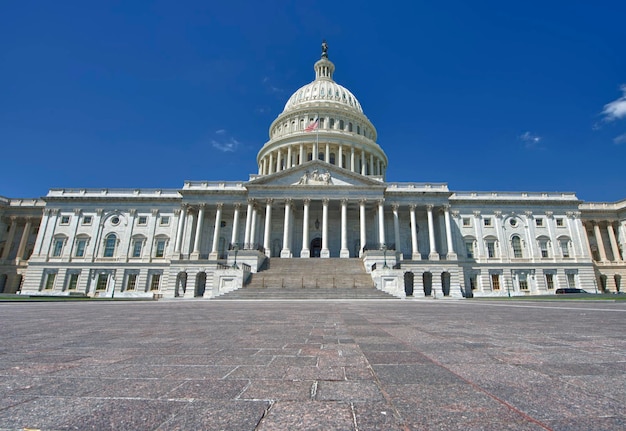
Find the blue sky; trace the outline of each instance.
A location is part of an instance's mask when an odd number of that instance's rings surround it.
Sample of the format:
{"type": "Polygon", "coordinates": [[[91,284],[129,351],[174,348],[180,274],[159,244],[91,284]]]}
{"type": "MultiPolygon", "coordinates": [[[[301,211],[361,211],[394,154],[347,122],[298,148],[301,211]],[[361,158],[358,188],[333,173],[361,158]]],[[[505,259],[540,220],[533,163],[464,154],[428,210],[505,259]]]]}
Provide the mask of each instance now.
{"type": "Polygon", "coordinates": [[[575,191],[585,201],[614,201],[626,198],[626,24],[626,3],[622,1],[513,2],[489,1],[388,2],[371,4],[361,1],[326,2],[98,1],[20,1],[0,5],[0,194],[12,198],[44,196],[50,188],[180,188],[185,180],[245,180],[256,171],[256,154],[268,138],[268,128],[294,90],[314,79],[313,64],[319,57],[322,38],[329,42],[329,57],[336,65],[335,79],[356,95],[378,132],[378,142],[389,156],[388,181],[447,182],[452,191],[575,191]]]}

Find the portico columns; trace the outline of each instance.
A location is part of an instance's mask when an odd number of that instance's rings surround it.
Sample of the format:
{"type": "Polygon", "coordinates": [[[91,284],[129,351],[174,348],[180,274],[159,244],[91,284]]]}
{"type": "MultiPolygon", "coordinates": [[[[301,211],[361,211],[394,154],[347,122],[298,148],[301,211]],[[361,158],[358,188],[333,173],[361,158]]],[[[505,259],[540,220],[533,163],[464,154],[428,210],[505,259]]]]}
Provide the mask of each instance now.
{"type": "Polygon", "coordinates": [[[304,144],[301,143],[299,149],[299,165],[302,165],[305,161],[305,157],[304,144]]]}
{"type": "Polygon", "coordinates": [[[215,217],[215,223],[213,239],[211,252],[209,258],[210,260],[214,260],[218,259],[218,251],[219,239],[221,227],[221,218],[223,206],[223,203],[217,203],[217,209],[215,217]]]}
{"type": "Polygon", "coordinates": [[[323,212],[322,217],[323,215],[322,234],[322,249],[320,253],[320,258],[330,258],[330,253],[328,247],[328,211],[329,199],[325,198],[323,201],[323,212]]]}
{"type": "Polygon", "coordinates": [[[450,218],[449,205],[444,205],[444,215],[446,232],[447,248],[447,253],[446,260],[456,260],[457,256],[454,250],[453,246],[451,226],[450,218]]]}
{"type": "Polygon", "coordinates": [[[251,199],[249,199],[247,208],[246,221],[244,239],[244,249],[251,249],[250,240],[250,233],[253,213],[253,209],[254,201],[251,199]]]}
{"type": "Polygon", "coordinates": [[[27,218],[23,233],[17,251],[16,260],[24,260],[24,254],[31,228],[32,222],[30,218],[27,218]]]}
{"type": "Polygon", "coordinates": [[[608,222],[607,225],[607,230],[608,232],[611,245],[613,254],[613,261],[618,261],[618,262],[622,260],[620,254],[614,229],[612,222],[608,222]]]}
{"type": "Polygon", "coordinates": [[[191,259],[199,259],[199,255],[201,238],[201,234],[204,215],[205,207],[203,203],[199,208],[195,236],[193,252],[192,251],[191,259]]]}
{"type": "Polygon", "coordinates": [[[341,168],[343,168],[343,145],[340,144],[339,146],[338,157],[338,166],[341,168]]]}
{"type": "Polygon", "coordinates": [[[234,245],[238,243],[238,233],[239,229],[238,225],[239,223],[239,214],[241,206],[242,205],[238,203],[234,205],[233,225],[231,239],[231,244],[234,245]]]}
{"type": "Polygon", "coordinates": [[[178,223],[178,227],[175,246],[174,252],[177,254],[176,259],[180,258],[180,254],[182,243],[183,233],[185,224],[185,220],[187,211],[187,206],[183,204],[180,214],[178,223]]]}
{"type": "Polygon", "coordinates": [[[302,258],[310,258],[309,241],[309,215],[310,199],[305,199],[304,202],[303,214],[302,241],[302,248],[300,256],[302,258]]]}
{"type": "Polygon", "coordinates": [[[281,258],[291,258],[292,254],[290,248],[290,219],[291,207],[292,199],[286,199],[285,202],[284,228],[283,233],[283,247],[281,251],[281,258]]]}
{"type": "Polygon", "coordinates": [[[394,228],[394,232],[395,250],[397,256],[401,251],[400,237],[399,218],[399,213],[398,215],[399,205],[397,204],[393,204],[392,207],[393,212],[394,228]]]}
{"type": "Polygon", "coordinates": [[[593,222],[594,234],[596,238],[596,239],[598,250],[600,254],[600,257],[602,262],[606,262],[608,260],[606,254],[604,247],[603,239],[602,238],[600,228],[597,222],[593,222]]]}
{"type": "Polygon", "coordinates": [[[419,252],[418,240],[417,236],[417,232],[416,213],[415,214],[416,205],[412,204],[410,207],[410,218],[411,228],[412,250],[412,260],[421,260],[421,255],[419,252]]]}
{"type": "Polygon", "coordinates": [[[433,205],[427,205],[427,217],[428,221],[429,241],[430,249],[429,256],[429,260],[439,260],[439,255],[436,250],[435,237],[434,233],[433,210],[433,205]]]}
{"type": "Polygon", "coordinates": [[[350,256],[348,247],[347,242],[347,209],[348,199],[342,199],[341,202],[341,243],[340,258],[349,258],[350,256]]]}
{"type": "MultiPolygon", "coordinates": [[[[351,151],[350,156],[350,170],[353,172],[355,172],[355,149],[353,145],[350,148],[351,151]]],[[[362,244],[362,248],[364,245],[365,244],[362,244]]]]}
{"type": "Polygon", "coordinates": [[[363,199],[359,201],[360,223],[360,246],[359,257],[363,256],[364,249],[366,245],[366,221],[365,204],[367,200],[363,199]]]}
{"type": "Polygon", "coordinates": [[[382,199],[378,201],[378,217],[379,239],[379,247],[383,247],[386,243],[385,239],[384,224],[384,199],[383,201],[382,199]]]}
{"type": "Polygon", "coordinates": [[[272,205],[273,199],[270,198],[266,200],[265,230],[264,228],[264,246],[263,244],[265,255],[269,257],[271,256],[271,221],[272,205]]]}
{"type": "Polygon", "coordinates": [[[17,219],[14,215],[10,217],[11,223],[8,235],[6,240],[4,249],[2,254],[1,259],[4,260],[8,259],[12,244],[14,239],[17,226],[17,219]]]}
{"type": "Polygon", "coordinates": [[[286,168],[288,169],[292,167],[292,146],[290,145],[288,146],[287,157],[286,168]]]}

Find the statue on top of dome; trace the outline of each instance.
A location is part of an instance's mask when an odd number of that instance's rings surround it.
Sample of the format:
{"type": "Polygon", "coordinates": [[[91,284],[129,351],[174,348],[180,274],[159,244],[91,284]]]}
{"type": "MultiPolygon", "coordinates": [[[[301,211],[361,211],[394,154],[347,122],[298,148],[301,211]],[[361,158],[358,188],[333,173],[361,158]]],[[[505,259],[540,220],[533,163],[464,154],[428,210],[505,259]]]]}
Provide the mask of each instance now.
{"type": "Polygon", "coordinates": [[[325,39],[324,39],[321,46],[322,50],[322,58],[328,58],[327,50],[328,52],[328,46],[325,39]]]}

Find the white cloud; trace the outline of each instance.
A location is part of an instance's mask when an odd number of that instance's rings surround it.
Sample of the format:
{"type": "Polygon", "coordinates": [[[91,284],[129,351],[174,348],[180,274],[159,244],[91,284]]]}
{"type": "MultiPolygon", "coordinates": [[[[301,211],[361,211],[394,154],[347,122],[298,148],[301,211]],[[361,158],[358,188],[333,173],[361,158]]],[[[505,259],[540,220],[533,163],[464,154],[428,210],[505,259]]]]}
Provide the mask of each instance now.
{"type": "Polygon", "coordinates": [[[542,137],[534,134],[528,131],[526,131],[517,138],[523,143],[525,148],[528,149],[534,149],[539,148],[539,144],[543,139],[542,137]]]}
{"type": "Polygon", "coordinates": [[[622,85],[620,88],[623,93],[621,97],[605,105],[602,113],[604,122],[610,122],[621,119],[626,118],[626,85],[622,85]]]}
{"type": "Polygon", "coordinates": [[[623,134],[614,138],[613,140],[614,144],[618,145],[625,144],[626,142],[626,133],[623,134]]]}
{"type": "Polygon", "coordinates": [[[227,131],[224,129],[218,129],[215,133],[218,137],[210,141],[212,146],[217,149],[223,152],[235,152],[241,143],[233,137],[228,135],[227,131]]]}

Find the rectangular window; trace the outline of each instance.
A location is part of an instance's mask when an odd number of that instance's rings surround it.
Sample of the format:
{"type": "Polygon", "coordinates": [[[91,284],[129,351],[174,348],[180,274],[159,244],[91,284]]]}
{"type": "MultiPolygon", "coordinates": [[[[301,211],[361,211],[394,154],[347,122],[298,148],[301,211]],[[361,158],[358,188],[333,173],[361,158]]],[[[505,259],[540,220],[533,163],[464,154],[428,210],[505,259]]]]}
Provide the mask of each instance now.
{"type": "Polygon", "coordinates": [[[137,281],[138,274],[134,273],[130,273],[132,274],[128,274],[126,286],[125,290],[135,290],[137,281]]]}
{"type": "Polygon", "coordinates": [[[528,286],[527,275],[525,274],[519,274],[519,286],[520,290],[528,290],[528,286]]]}
{"type": "Polygon", "coordinates": [[[564,225],[564,219],[562,218],[556,218],[556,226],[559,227],[563,227],[564,225]]]}
{"type": "Polygon", "coordinates": [[[492,222],[491,218],[484,218],[484,226],[488,227],[492,226],[492,222]]]}
{"type": "Polygon", "coordinates": [[[470,275],[469,280],[470,287],[472,291],[476,289],[477,287],[477,277],[474,273],[473,275],[470,275]]]}
{"type": "Polygon", "coordinates": [[[159,240],[156,242],[156,246],[155,257],[161,258],[164,257],[164,254],[166,242],[165,240],[159,240]]]}
{"type": "Polygon", "coordinates": [[[58,239],[54,239],[52,256],[55,257],[60,257],[62,253],[64,243],[64,239],[56,238],[58,239]]]}
{"type": "Polygon", "coordinates": [[[56,277],[56,273],[48,273],[46,278],[45,287],[46,290],[52,290],[54,287],[54,285],[56,277]]]}
{"type": "Polygon", "coordinates": [[[170,217],[168,216],[162,216],[160,220],[160,224],[161,226],[165,226],[169,225],[170,219],[170,217]]]}
{"type": "Polygon", "coordinates": [[[462,220],[463,226],[466,227],[471,227],[471,219],[468,217],[464,217],[462,220]]]}
{"type": "Polygon", "coordinates": [[[492,289],[495,290],[500,290],[500,279],[499,274],[491,274],[492,289]]]}
{"type": "Polygon", "coordinates": [[[79,275],[78,273],[70,273],[67,287],[68,290],[75,290],[77,287],[79,275]]]}
{"type": "Polygon", "coordinates": [[[108,274],[104,273],[102,273],[98,275],[96,290],[106,290],[107,286],[108,278],[108,274]]]}
{"type": "Polygon", "coordinates": [[[142,240],[134,240],[133,244],[132,257],[138,258],[136,257],[141,257],[142,246],[143,242],[142,240]]]}
{"type": "Polygon", "coordinates": [[[565,240],[561,240],[560,243],[561,248],[563,257],[565,258],[569,258],[570,257],[569,246],[569,241],[565,240]]]}
{"type": "Polygon", "coordinates": [[[83,219],[82,224],[85,225],[91,225],[92,221],[92,216],[84,216],[83,219]]]}
{"type": "Polygon", "coordinates": [[[62,218],[61,219],[60,224],[63,225],[68,225],[70,221],[70,216],[68,215],[64,215],[60,217],[62,218]]]}
{"type": "Polygon", "coordinates": [[[138,225],[146,225],[147,223],[147,216],[139,216],[138,219],[138,225]]]}
{"type": "Polygon", "coordinates": [[[466,248],[466,252],[467,258],[474,258],[474,249],[473,242],[466,242],[465,244],[466,248]]]}
{"type": "Polygon", "coordinates": [[[158,290],[159,288],[161,274],[153,274],[151,279],[150,288],[151,291],[158,290]]]}
{"type": "Polygon", "coordinates": [[[576,283],[575,274],[573,273],[567,273],[567,279],[568,287],[571,288],[576,288],[576,283]]]}
{"type": "Polygon", "coordinates": [[[543,225],[543,218],[538,218],[534,221],[536,222],[536,226],[538,227],[542,227],[543,225]]]}
{"type": "Polygon", "coordinates": [[[78,239],[76,243],[75,256],[78,257],[84,257],[87,241],[86,239],[78,239]]]}
{"type": "Polygon", "coordinates": [[[546,273],[545,276],[547,289],[554,289],[554,283],[553,274],[551,273],[546,273]]]}
{"type": "Polygon", "coordinates": [[[488,257],[490,258],[494,258],[496,257],[495,250],[495,242],[493,241],[489,241],[485,244],[487,245],[487,249],[488,257]]]}

